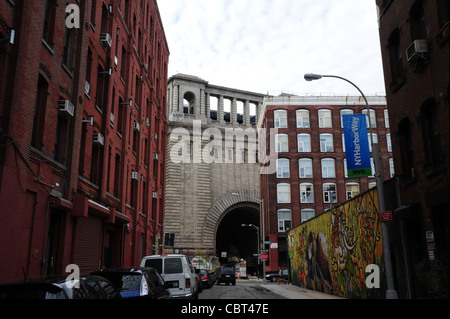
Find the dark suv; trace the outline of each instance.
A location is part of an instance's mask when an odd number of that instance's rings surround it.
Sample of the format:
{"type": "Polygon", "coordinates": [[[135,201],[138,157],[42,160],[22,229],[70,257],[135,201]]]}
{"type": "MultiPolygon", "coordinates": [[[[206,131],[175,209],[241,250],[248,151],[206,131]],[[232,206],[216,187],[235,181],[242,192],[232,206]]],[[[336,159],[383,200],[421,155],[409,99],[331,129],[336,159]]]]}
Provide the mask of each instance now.
{"type": "Polygon", "coordinates": [[[231,284],[234,285],[236,284],[236,279],[235,272],[234,268],[230,267],[225,267],[223,266],[219,268],[217,276],[217,285],[221,285],[219,284],[223,282],[227,285],[231,284]]]}

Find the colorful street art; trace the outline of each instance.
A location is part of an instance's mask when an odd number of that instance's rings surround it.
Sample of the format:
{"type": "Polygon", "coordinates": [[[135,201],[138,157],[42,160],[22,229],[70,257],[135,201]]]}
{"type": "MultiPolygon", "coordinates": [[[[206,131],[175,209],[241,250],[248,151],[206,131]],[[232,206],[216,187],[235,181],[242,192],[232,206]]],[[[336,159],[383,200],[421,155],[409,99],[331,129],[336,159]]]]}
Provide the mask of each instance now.
{"type": "Polygon", "coordinates": [[[348,298],[379,298],[385,295],[383,274],[382,237],[381,226],[379,216],[377,189],[373,189],[342,204],[291,230],[288,234],[288,242],[291,267],[291,276],[293,283],[302,287],[348,298]],[[377,264],[381,271],[380,278],[381,288],[367,288],[366,283],[366,277],[372,273],[366,273],[366,267],[371,264],[377,264]]]}

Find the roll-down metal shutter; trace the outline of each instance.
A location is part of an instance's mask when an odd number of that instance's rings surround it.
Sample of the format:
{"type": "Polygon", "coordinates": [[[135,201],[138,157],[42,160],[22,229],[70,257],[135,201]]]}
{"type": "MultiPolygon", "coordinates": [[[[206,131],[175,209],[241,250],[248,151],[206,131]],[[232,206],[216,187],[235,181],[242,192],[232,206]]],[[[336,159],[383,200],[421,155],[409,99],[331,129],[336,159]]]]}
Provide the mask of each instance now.
{"type": "Polygon", "coordinates": [[[90,216],[87,218],[79,217],[77,220],[76,229],[74,259],[74,263],[79,266],[81,274],[86,274],[99,268],[101,256],[101,246],[102,224],[101,219],[90,216]]]}

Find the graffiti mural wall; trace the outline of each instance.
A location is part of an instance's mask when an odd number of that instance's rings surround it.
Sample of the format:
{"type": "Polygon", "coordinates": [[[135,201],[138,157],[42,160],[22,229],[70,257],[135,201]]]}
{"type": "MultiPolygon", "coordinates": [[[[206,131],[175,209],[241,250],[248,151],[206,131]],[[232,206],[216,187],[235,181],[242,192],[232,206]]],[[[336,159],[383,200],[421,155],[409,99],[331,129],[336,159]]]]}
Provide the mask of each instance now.
{"type": "Polygon", "coordinates": [[[289,255],[291,264],[290,273],[293,283],[302,287],[348,298],[381,298],[385,295],[383,270],[384,268],[382,252],[382,236],[378,205],[378,198],[376,190],[371,190],[351,200],[291,230],[288,234],[289,255]],[[366,271],[366,267],[372,264],[378,265],[380,272],[380,288],[369,288],[366,284],[366,277],[376,273],[366,271]]]}

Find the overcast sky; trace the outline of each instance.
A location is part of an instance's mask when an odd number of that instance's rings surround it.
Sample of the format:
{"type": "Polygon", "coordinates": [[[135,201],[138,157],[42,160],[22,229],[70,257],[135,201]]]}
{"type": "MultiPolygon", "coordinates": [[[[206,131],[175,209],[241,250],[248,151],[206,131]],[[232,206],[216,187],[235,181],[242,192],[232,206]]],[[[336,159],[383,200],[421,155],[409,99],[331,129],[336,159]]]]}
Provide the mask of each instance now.
{"type": "Polygon", "coordinates": [[[358,91],[346,82],[336,79],[324,79],[313,82],[307,82],[302,78],[305,73],[331,74],[344,77],[355,83],[366,95],[385,94],[375,0],[157,0],[170,50],[169,77],[177,73],[184,73],[200,77],[211,84],[261,93],[277,94],[281,92],[300,94],[343,94],[358,95],[358,91]]]}

